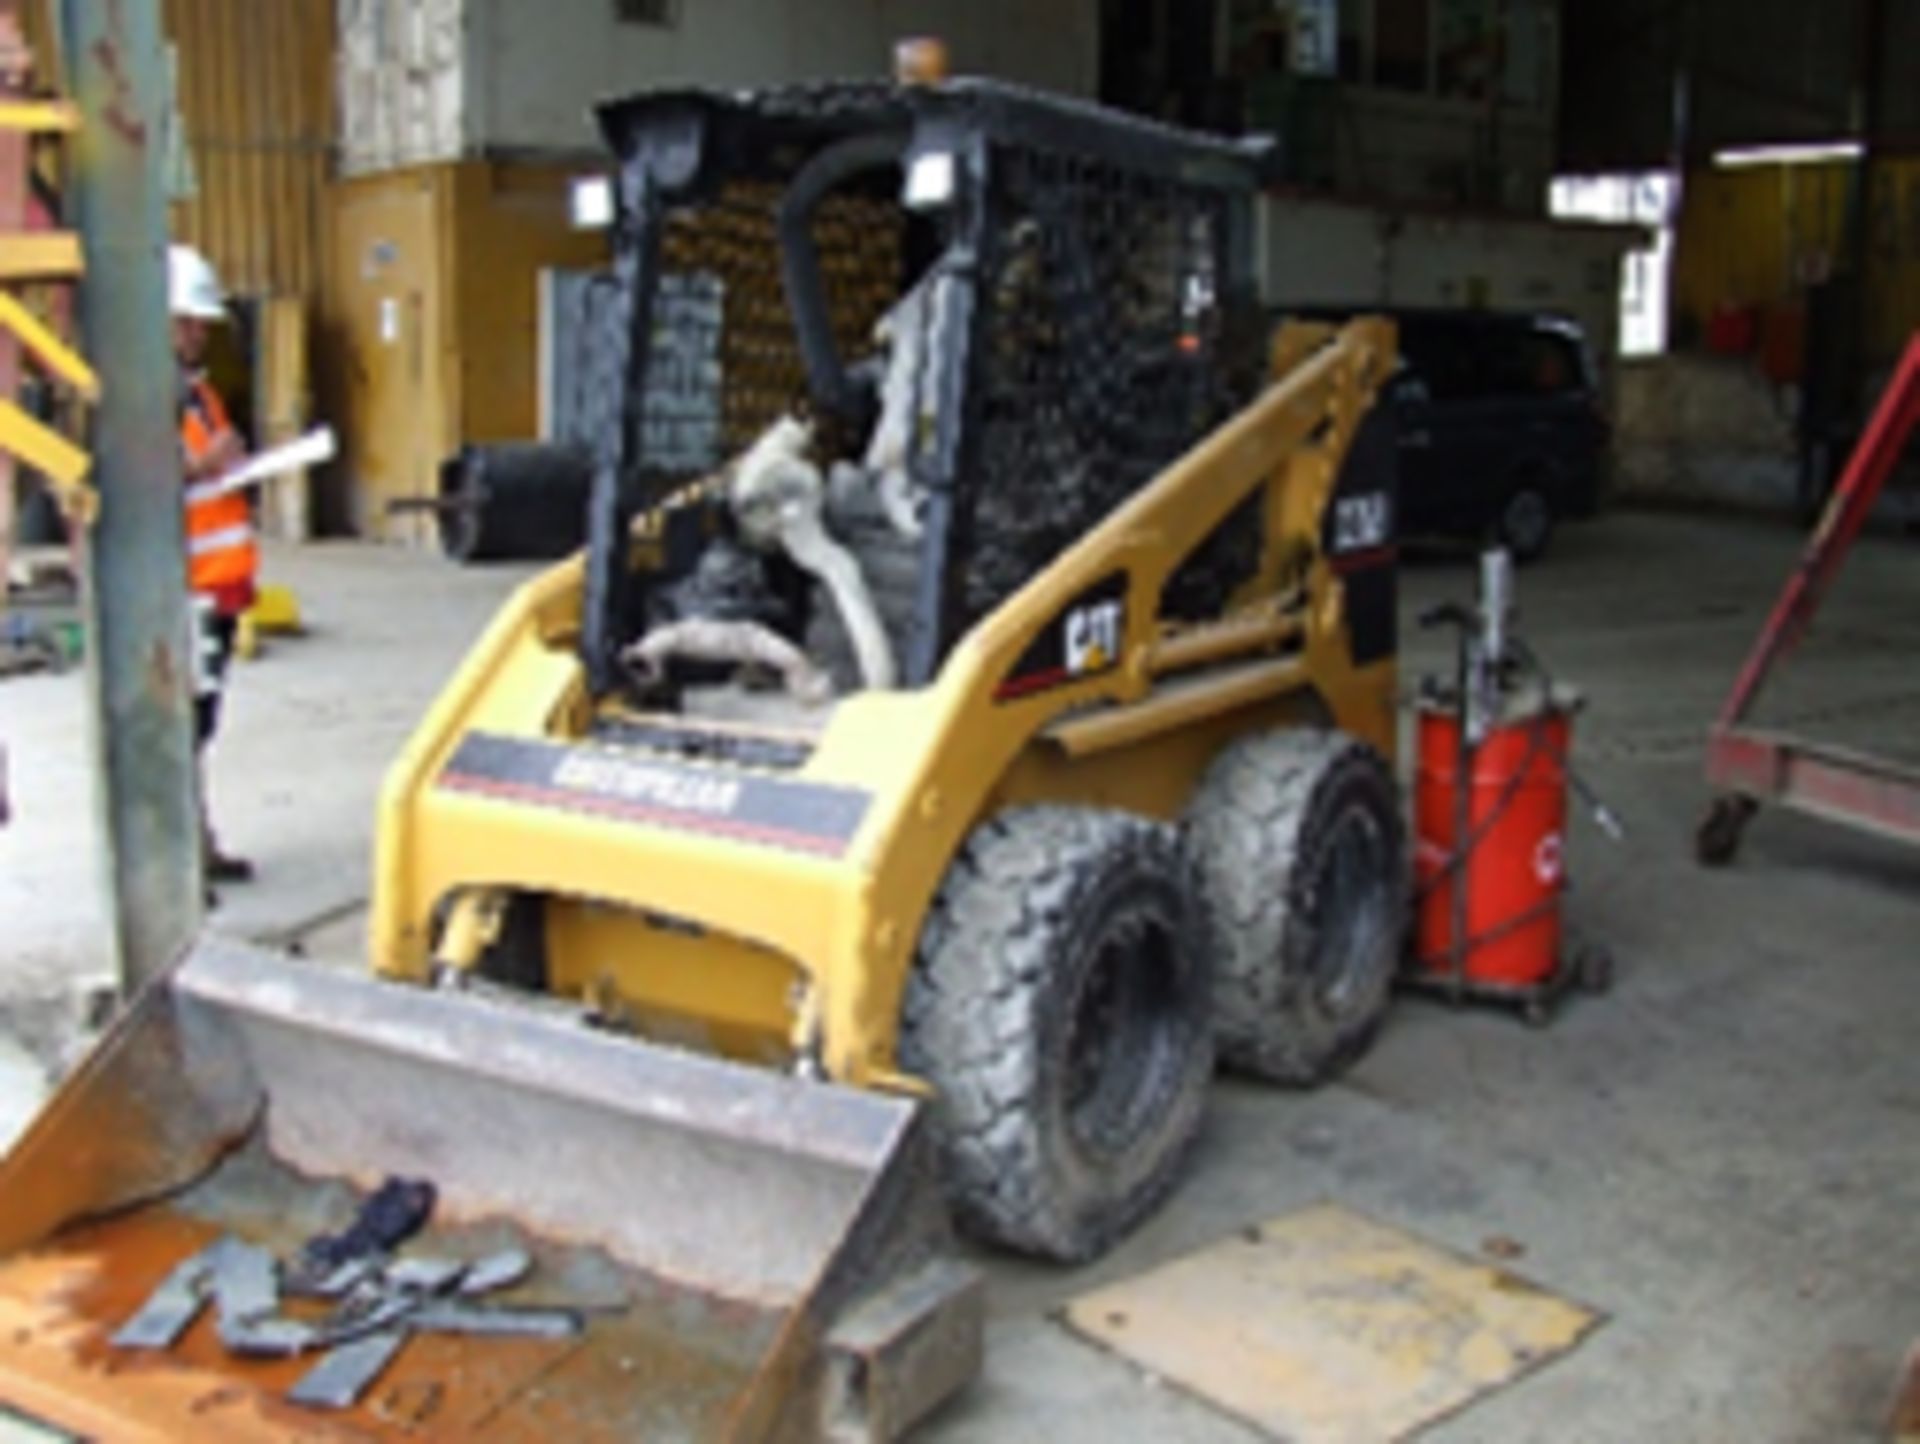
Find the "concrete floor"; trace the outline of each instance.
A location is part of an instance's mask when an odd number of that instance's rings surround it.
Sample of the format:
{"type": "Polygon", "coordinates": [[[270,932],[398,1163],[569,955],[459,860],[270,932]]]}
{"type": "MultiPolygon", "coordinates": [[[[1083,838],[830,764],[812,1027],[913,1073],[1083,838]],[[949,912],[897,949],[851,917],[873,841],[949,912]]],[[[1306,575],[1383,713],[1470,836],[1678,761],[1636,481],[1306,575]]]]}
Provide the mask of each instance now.
{"type": "MultiPolygon", "coordinates": [[[[1537,1032],[1506,1016],[1404,1001],[1376,1051],[1342,1083],[1305,1097],[1222,1083],[1191,1181],[1172,1206],[1102,1265],[1078,1275],[990,1260],[993,1317],[988,1374],[924,1433],[934,1441],[1242,1441],[1249,1431],[1073,1339],[1049,1316],[1070,1295],[1205,1244],[1250,1222],[1328,1198],[1470,1253],[1497,1236],[1525,1249],[1510,1267],[1606,1313],[1607,1323],[1573,1354],[1429,1432],[1431,1441],[1836,1441],[1877,1437],[1897,1364],[1920,1330],[1920,1292],[1911,1263],[1920,1201],[1920,1062],[1905,1033],[1920,1004],[1920,856],[1792,818],[1762,818],[1737,869],[1704,873],[1691,861],[1703,729],[1799,545],[1794,533],[1733,521],[1626,515],[1565,535],[1554,559],[1523,576],[1524,626],[1542,653],[1592,697],[1579,744],[1584,769],[1629,824],[1626,847],[1575,830],[1573,922],[1616,950],[1620,986],[1537,1032]]],[[[431,559],[348,546],[273,556],[274,573],[300,588],[316,632],[241,670],[215,768],[217,809],[230,845],[256,857],[265,876],[222,909],[217,925],[257,937],[309,930],[319,953],[352,953],[379,771],[513,574],[457,572],[431,559]]],[[[55,1053],[64,985],[103,967],[77,682],[43,679],[0,683],[0,736],[13,754],[16,822],[0,834],[0,996],[28,1052],[55,1053]]],[[[1920,628],[1910,543],[1868,542],[1769,718],[1893,752],[1920,744],[1920,628]]],[[[1470,569],[1440,560],[1408,569],[1406,610],[1472,591],[1470,569]]],[[[1408,678],[1442,655],[1437,639],[1409,637],[1408,678]]],[[[19,1100],[20,1059],[0,1049],[0,1094],[19,1100]]]]}

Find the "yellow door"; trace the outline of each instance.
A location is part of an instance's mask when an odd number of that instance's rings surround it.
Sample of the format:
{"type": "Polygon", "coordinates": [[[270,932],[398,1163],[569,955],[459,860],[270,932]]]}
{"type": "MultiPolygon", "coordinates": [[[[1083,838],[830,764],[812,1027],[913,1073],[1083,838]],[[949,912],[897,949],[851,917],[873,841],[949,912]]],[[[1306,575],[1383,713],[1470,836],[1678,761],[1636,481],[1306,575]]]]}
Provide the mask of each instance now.
{"type": "Polygon", "coordinates": [[[442,244],[449,184],[446,169],[431,169],[341,183],[335,198],[337,340],[345,370],[341,424],[352,523],[359,534],[425,545],[433,535],[428,515],[389,513],[392,501],[433,495],[439,463],[455,446],[446,331],[447,266],[442,244]]]}

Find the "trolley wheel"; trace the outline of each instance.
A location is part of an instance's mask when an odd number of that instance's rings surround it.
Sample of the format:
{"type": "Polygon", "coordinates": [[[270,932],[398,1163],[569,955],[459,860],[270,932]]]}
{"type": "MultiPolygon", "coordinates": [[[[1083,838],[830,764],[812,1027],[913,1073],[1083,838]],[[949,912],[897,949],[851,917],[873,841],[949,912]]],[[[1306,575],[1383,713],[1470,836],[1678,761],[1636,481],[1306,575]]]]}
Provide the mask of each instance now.
{"type": "Polygon", "coordinates": [[[1579,952],[1576,963],[1576,979],[1581,989],[1589,994],[1602,995],[1610,991],[1614,983],[1615,963],[1611,950],[1602,944],[1587,944],[1579,952]]]}
{"type": "Polygon", "coordinates": [[[1730,864],[1738,853],[1745,829],[1757,809],[1757,805],[1752,799],[1728,794],[1714,799],[1701,821],[1696,836],[1696,855],[1703,865],[1718,867],[1730,864]]]}
{"type": "Polygon", "coordinates": [[[1553,1021],[1555,1010],[1553,1002],[1545,997],[1533,997],[1521,1004],[1520,1014],[1524,1022],[1531,1028],[1543,1029],[1553,1021]]]}

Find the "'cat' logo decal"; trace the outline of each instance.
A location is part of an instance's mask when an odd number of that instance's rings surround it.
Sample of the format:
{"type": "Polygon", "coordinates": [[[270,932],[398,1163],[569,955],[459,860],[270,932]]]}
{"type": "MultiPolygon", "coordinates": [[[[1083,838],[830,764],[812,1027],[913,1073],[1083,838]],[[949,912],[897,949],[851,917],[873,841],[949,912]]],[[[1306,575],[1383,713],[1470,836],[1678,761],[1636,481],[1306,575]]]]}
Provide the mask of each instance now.
{"type": "Polygon", "coordinates": [[[997,700],[1014,700],[1110,671],[1120,664],[1126,641],[1128,580],[1125,573],[1115,573],[1090,586],[1043,629],[995,693],[997,700]]]}

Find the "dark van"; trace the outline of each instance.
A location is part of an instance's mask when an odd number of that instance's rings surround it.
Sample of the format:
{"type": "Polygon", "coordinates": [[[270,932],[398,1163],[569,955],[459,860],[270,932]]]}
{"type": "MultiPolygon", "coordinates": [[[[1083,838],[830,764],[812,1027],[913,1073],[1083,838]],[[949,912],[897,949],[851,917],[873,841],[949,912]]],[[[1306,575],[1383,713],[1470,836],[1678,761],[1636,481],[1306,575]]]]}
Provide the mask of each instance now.
{"type": "Polygon", "coordinates": [[[1470,311],[1318,306],[1286,309],[1286,314],[1328,318],[1361,313],[1386,314],[1399,324],[1402,365],[1385,390],[1399,433],[1399,532],[1404,536],[1438,535],[1498,538],[1522,561],[1544,553],[1560,520],[1590,516],[1599,508],[1606,484],[1611,434],[1593,360],[1582,329],[1569,319],[1540,314],[1470,311]]]}

